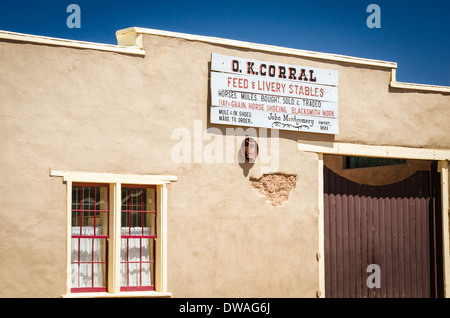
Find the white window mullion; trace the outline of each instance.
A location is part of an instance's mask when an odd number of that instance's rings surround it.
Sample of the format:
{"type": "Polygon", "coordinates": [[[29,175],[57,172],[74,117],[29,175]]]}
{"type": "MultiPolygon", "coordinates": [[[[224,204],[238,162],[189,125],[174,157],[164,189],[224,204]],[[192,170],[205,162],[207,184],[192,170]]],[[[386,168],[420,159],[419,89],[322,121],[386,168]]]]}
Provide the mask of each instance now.
{"type": "Polygon", "coordinates": [[[157,225],[158,237],[156,243],[156,255],[155,272],[156,280],[155,285],[155,289],[160,292],[167,292],[167,187],[165,184],[157,187],[157,200],[158,204],[157,209],[157,225]]]}
{"type": "Polygon", "coordinates": [[[160,237],[161,245],[161,249],[160,262],[162,270],[162,279],[161,292],[168,293],[167,282],[167,248],[168,244],[167,239],[167,205],[168,195],[167,184],[164,184],[161,186],[162,190],[162,201],[160,206],[161,210],[161,217],[162,221],[161,230],[161,239],[160,237]]]}
{"type": "Polygon", "coordinates": [[[111,185],[112,190],[111,192],[111,196],[110,237],[110,242],[109,267],[109,292],[116,294],[120,293],[120,266],[121,222],[121,182],[117,182],[111,185]]]}

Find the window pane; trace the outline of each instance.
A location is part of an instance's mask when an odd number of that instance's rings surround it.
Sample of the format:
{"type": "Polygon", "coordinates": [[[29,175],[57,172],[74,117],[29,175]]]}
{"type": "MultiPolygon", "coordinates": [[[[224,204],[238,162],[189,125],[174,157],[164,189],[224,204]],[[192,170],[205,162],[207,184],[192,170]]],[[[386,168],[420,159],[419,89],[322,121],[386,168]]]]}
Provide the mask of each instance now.
{"type": "Polygon", "coordinates": [[[76,264],[72,263],[71,266],[71,287],[73,288],[77,288],[80,286],[78,286],[79,268],[79,264],[75,263],[76,264]]]}
{"type": "Polygon", "coordinates": [[[129,263],[128,268],[129,273],[128,274],[128,286],[134,287],[136,286],[140,286],[140,264],[138,263],[129,263]]]}
{"type": "Polygon", "coordinates": [[[108,187],[94,187],[74,186],[72,190],[72,235],[108,235],[108,187]]]}
{"type": "Polygon", "coordinates": [[[80,275],[79,282],[79,287],[83,288],[84,287],[93,287],[92,284],[92,264],[87,264],[81,263],[79,266],[80,275]]]}
{"type": "Polygon", "coordinates": [[[128,261],[134,262],[139,261],[140,261],[141,249],[140,243],[141,239],[128,239],[128,261]]]}
{"type": "Polygon", "coordinates": [[[96,212],[95,216],[96,220],[96,235],[108,235],[108,213],[107,211],[105,212],[96,212]]]}
{"type": "Polygon", "coordinates": [[[129,218],[129,226],[132,227],[138,227],[142,226],[142,213],[136,212],[131,212],[128,214],[129,218]]]}
{"type": "Polygon", "coordinates": [[[79,254],[80,262],[91,262],[92,260],[92,239],[88,238],[86,239],[80,238],[79,241],[79,254]]]}
{"type": "Polygon", "coordinates": [[[122,235],[131,235],[135,236],[148,235],[156,235],[155,227],[156,228],[155,195],[155,188],[128,188],[124,187],[122,190],[122,208],[121,219],[122,235]]]}
{"type": "Polygon", "coordinates": [[[106,263],[96,263],[98,264],[93,264],[94,272],[95,273],[94,278],[94,283],[93,281],[94,286],[91,287],[105,287],[106,285],[106,263]]]}
{"type": "Polygon", "coordinates": [[[74,186],[72,189],[72,210],[75,209],[80,209],[81,205],[81,187],[74,186]]]}
{"type": "Polygon", "coordinates": [[[128,252],[128,239],[121,239],[121,244],[120,261],[123,262],[127,262],[128,260],[128,256],[127,258],[128,252]]]}
{"type": "Polygon", "coordinates": [[[89,238],[85,239],[81,238],[72,239],[72,263],[71,267],[72,277],[72,287],[74,288],[105,287],[106,278],[106,239],[93,239],[89,238]]]}
{"type": "Polygon", "coordinates": [[[142,238],[127,238],[121,240],[121,286],[133,287],[142,286],[152,286],[154,251],[154,239],[142,238]]]}
{"type": "Polygon", "coordinates": [[[147,235],[156,235],[156,214],[148,212],[138,213],[137,214],[133,213],[123,212],[122,215],[122,224],[121,235],[134,235],[138,236],[147,235]]]}
{"type": "Polygon", "coordinates": [[[142,239],[142,261],[154,261],[154,239],[142,239]]]}
{"type": "Polygon", "coordinates": [[[146,203],[147,211],[156,211],[156,193],[155,188],[147,188],[146,191],[147,202],[146,203]]]}
{"type": "Polygon", "coordinates": [[[146,192],[144,190],[146,189],[134,188],[122,188],[122,210],[135,211],[141,211],[145,209],[145,196],[146,192]]]}
{"type": "Polygon", "coordinates": [[[128,286],[128,263],[121,263],[121,267],[120,265],[121,271],[121,279],[120,286],[128,286]]]}
{"type": "Polygon", "coordinates": [[[152,274],[153,272],[153,263],[143,263],[142,266],[141,274],[142,278],[142,286],[152,286],[153,284],[152,280],[153,276],[152,274]]]}
{"type": "Polygon", "coordinates": [[[106,262],[106,239],[93,239],[94,246],[93,261],[96,262],[106,262]]]}
{"type": "Polygon", "coordinates": [[[156,213],[145,213],[143,235],[156,235],[156,213]]]}
{"type": "Polygon", "coordinates": [[[81,235],[81,221],[80,215],[81,217],[81,212],[77,211],[72,211],[72,235],[81,235]]]}
{"type": "Polygon", "coordinates": [[[156,211],[156,195],[155,188],[130,188],[122,187],[122,211],[156,211]]]}
{"type": "Polygon", "coordinates": [[[348,169],[359,168],[376,167],[380,166],[393,165],[404,164],[408,161],[405,159],[379,158],[371,157],[363,157],[347,156],[346,159],[346,168],[348,169]]]}
{"type": "Polygon", "coordinates": [[[78,246],[79,239],[77,238],[72,238],[71,241],[71,261],[74,262],[78,262],[78,258],[79,244],[78,246]]]}

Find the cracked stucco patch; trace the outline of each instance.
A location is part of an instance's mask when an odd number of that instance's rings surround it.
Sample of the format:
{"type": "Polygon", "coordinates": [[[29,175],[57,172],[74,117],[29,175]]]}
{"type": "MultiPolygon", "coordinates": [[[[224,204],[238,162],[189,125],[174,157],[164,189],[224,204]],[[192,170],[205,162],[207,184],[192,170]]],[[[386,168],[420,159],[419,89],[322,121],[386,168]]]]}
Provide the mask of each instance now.
{"type": "Polygon", "coordinates": [[[273,206],[278,206],[288,199],[290,191],[296,186],[296,175],[276,174],[265,174],[260,178],[250,178],[250,182],[253,188],[257,189],[260,193],[266,196],[273,206]]]}

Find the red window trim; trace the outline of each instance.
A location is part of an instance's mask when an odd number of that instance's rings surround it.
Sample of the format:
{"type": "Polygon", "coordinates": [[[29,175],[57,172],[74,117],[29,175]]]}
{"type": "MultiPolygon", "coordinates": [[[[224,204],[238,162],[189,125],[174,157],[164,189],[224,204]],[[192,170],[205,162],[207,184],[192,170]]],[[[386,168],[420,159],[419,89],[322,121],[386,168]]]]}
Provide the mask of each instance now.
{"type": "Polygon", "coordinates": [[[106,292],[107,290],[107,288],[105,287],[93,287],[89,288],[71,288],[71,292],[74,293],[78,293],[95,292],[106,292]]]}
{"type": "Polygon", "coordinates": [[[135,286],[131,287],[125,286],[121,286],[120,289],[122,291],[151,291],[155,290],[154,287],[154,285],[150,286],[135,286]]]}

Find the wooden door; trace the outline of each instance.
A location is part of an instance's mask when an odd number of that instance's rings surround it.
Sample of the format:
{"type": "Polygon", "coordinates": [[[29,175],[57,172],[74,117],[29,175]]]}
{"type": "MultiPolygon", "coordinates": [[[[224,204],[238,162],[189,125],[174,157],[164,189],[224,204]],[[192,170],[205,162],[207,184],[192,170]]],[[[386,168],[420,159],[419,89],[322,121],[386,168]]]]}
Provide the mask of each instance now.
{"type": "Polygon", "coordinates": [[[345,179],[324,166],[324,195],[325,297],[435,297],[442,296],[442,261],[440,221],[440,197],[439,174],[428,171],[419,171],[410,177],[400,182],[384,186],[361,185],[345,179]],[[368,276],[376,272],[366,270],[371,263],[379,266],[379,288],[369,288],[367,281],[368,276]]]}

